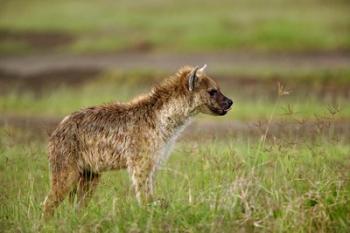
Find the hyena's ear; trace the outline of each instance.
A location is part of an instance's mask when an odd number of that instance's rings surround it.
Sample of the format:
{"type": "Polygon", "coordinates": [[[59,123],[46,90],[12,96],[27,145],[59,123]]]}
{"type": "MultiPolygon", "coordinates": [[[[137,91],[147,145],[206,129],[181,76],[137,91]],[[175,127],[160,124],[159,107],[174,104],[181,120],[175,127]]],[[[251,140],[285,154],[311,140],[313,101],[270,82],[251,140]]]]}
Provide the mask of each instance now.
{"type": "Polygon", "coordinates": [[[197,71],[202,72],[200,73],[204,73],[205,70],[207,66],[207,64],[204,64],[206,65],[202,65],[204,66],[200,68],[196,67],[193,69],[189,75],[188,79],[188,83],[189,91],[193,91],[196,83],[198,79],[197,75],[197,71]]]}
{"type": "Polygon", "coordinates": [[[200,67],[195,67],[191,72],[188,77],[188,83],[189,91],[193,91],[195,86],[195,84],[198,78],[197,79],[197,74],[196,74],[199,68],[200,67]]]}
{"type": "Polygon", "coordinates": [[[204,72],[207,67],[207,64],[204,64],[198,71],[205,73],[204,72]]]}

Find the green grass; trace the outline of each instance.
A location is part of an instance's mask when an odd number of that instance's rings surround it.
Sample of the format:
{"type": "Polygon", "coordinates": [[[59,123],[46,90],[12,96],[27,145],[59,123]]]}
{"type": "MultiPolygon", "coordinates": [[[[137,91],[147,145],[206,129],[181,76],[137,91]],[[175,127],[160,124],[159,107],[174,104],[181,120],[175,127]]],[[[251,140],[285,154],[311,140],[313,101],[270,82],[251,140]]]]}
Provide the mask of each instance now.
{"type": "MultiPolygon", "coordinates": [[[[41,204],[49,189],[49,176],[47,154],[47,138],[33,128],[27,131],[8,127],[0,127],[0,232],[294,232],[350,232],[350,148],[349,139],[331,128],[330,124],[329,132],[323,136],[284,135],[270,139],[251,137],[246,135],[199,141],[182,141],[178,143],[170,159],[157,176],[156,196],[158,201],[147,206],[140,207],[136,202],[126,171],[110,172],[103,174],[101,183],[92,202],[83,212],[78,213],[65,201],[58,209],[54,218],[48,224],[41,221],[41,204]]],[[[227,117],[202,116],[199,120],[246,120],[279,119],[294,120],[313,119],[317,116],[330,117],[329,106],[338,106],[340,110],[332,119],[350,118],[349,98],[340,93],[341,88],[349,86],[348,71],[298,71],[294,73],[263,73],[256,87],[249,92],[242,86],[230,84],[222,86],[224,93],[234,98],[236,105],[227,117]],[[288,87],[295,87],[290,95],[277,97],[277,91],[263,90],[274,76],[281,77],[288,87]],[[336,92],[330,95],[316,96],[320,87],[335,85],[336,92]]],[[[10,114],[26,116],[51,117],[61,117],[80,108],[115,100],[126,101],[138,94],[148,91],[151,85],[164,75],[141,70],[133,73],[120,73],[116,71],[104,74],[99,78],[75,87],[64,86],[42,92],[13,89],[0,95],[0,112],[5,115],[10,114]]],[[[260,72],[244,74],[255,76],[260,72]]],[[[226,76],[232,73],[221,73],[226,76]]]]}
{"type": "MultiPolygon", "coordinates": [[[[349,13],[350,5],[345,1],[320,2],[309,0],[296,2],[289,0],[280,1],[272,0],[262,2],[257,0],[247,1],[203,1],[199,4],[195,1],[138,1],[137,3],[129,1],[59,1],[13,0],[2,2],[0,13],[0,29],[18,32],[35,31],[39,32],[56,31],[73,35],[77,39],[72,43],[58,48],[66,52],[84,53],[101,52],[112,52],[133,49],[143,42],[147,42],[157,51],[185,52],[192,51],[201,52],[205,51],[232,50],[292,51],[337,50],[350,48],[349,13]]],[[[7,46],[0,46],[1,52],[6,53],[18,53],[19,49],[12,43],[7,46]]],[[[23,43],[17,45],[24,49],[23,43]]]]}
{"type": "MultiPolygon", "coordinates": [[[[276,118],[294,117],[308,119],[314,119],[318,117],[330,116],[330,110],[339,110],[334,117],[337,118],[350,118],[350,105],[347,97],[335,93],[319,97],[317,97],[319,91],[323,86],[336,85],[340,87],[348,86],[348,71],[338,71],[329,73],[320,71],[315,73],[307,73],[300,75],[291,75],[287,77],[277,75],[277,77],[282,77],[283,82],[295,87],[291,91],[290,95],[286,96],[278,97],[277,90],[277,86],[274,81],[269,81],[270,78],[276,77],[276,75],[271,75],[256,79],[261,83],[250,88],[246,88],[238,83],[230,83],[222,85],[223,93],[235,100],[235,106],[228,116],[219,120],[251,120],[268,119],[273,110],[276,118]]],[[[147,71],[139,71],[137,72],[123,73],[113,72],[103,74],[101,77],[76,87],[62,86],[51,91],[45,91],[39,94],[35,91],[23,90],[16,91],[16,89],[0,96],[0,111],[6,115],[38,116],[43,117],[62,117],[74,111],[87,107],[117,101],[124,102],[129,100],[140,94],[149,92],[152,85],[166,75],[154,73],[147,71]]],[[[205,116],[201,119],[209,119],[209,117],[205,116]]],[[[235,75],[232,75],[232,80],[234,80],[235,75]]],[[[223,82],[229,82],[230,78],[223,82]]]]}
{"type": "Polygon", "coordinates": [[[49,189],[48,170],[48,163],[46,155],[46,141],[37,139],[27,132],[6,128],[0,131],[0,191],[0,227],[3,232],[91,232],[232,232],[240,231],[251,232],[348,232],[350,228],[350,185],[349,181],[350,147],[346,142],[335,142],[326,138],[320,138],[312,143],[306,140],[298,144],[289,143],[287,139],[279,139],[272,143],[233,138],[222,141],[179,143],[171,158],[157,176],[156,196],[161,201],[146,207],[139,207],[136,202],[125,171],[104,173],[102,181],[92,202],[82,213],[78,214],[66,202],[58,208],[55,218],[45,224],[40,221],[41,209],[40,205],[49,189]]]}

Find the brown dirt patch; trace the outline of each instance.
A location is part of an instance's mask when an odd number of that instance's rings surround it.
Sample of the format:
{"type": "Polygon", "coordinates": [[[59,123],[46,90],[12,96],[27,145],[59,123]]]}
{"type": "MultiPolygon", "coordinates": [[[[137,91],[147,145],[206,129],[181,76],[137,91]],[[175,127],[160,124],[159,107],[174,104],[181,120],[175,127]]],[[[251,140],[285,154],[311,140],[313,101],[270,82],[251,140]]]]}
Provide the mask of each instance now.
{"type": "MultiPolygon", "coordinates": [[[[346,119],[333,120],[324,118],[326,119],[303,121],[273,121],[269,123],[266,121],[259,121],[259,120],[247,122],[234,121],[224,122],[207,122],[195,121],[186,129],[180,140],[186,141],[187,140],[200,141],[205,140],[226,139],[230,140],[244,137],[255,138],[260,138],[265,136],[269,140],[276,140],[285,139],[295,141],[306,140],[311,140],[322,136],[334,140],[339,140],[350,139],[350,121],[346,119]]],[[[57,118],[39,117],[5,116],[0,116],[0,127],[12,127],[30,131],[35,135],[48,136],[54,129],[61,120],[57,118]]]]}
{"type": "MultiPolygon", "coordinates": [[[[0,67],[7,70],[14,70],[21,73],[37,72],[47,70],[54,70],[58,68],[72,67],[72,66],[81,68],[90,67],[94,67],[106,70],[113,69],[124,70],[154,70],[159,71],[174,72],[180,67],[187,65],[195,65],[208,64],[210,72],[213,72],[238,68],[245,70],[268,70],[273,71],[277,69],[281,70],[290,71],[297,69],[317,70],[319,69],[332,70],[348,68],[350,64],[350,53],[346,52],[332,53],[304,54],[267,54],[242,52],[194,53],[181,54],[136,52],[123,52],[125,53],[85,55],[59,54],[21,56],[17,57],[9,56],[4,56],[0,57],[0,67]]],[[[147,47],[151,45],[142,45],[142,42],[140,47],[147,47]]]]}
{"type": "Polygon", "coordinates": [[[38,73],[28,74],[22,74],[13,72],[9,72],[4,70],[0,70],[0,91],[4,94],[11,91],[16,90],[30,90],[39,95],[46,91],[57,88],[63,85],[74,87],[82,85],[82,84],[95,78],[100,74],[100,70],[92,68],[92,69],[87,68],[83,69],[76,69],[72,68],[74,69],[52,70],[38,73]]]}
{"type": "Polygon", "coordinates": [[[60,32],[46,32],[25,31],[17,32],[19,31],[4,30],[0,30],[0,43],[5,41],[18,42],[26,44],[35,49],[40,50],[44,50],[54,48],[72,43],[74,40],[73,36],[66,33],[60,32]]]}
{"type": "MultiPolygon", "coordinates": [[[[318,98],[326,97],[329,99],[335,99],[338,97],[350,98],[350,83],[340,83],[335,79],[307,81],[307,82],[278,76],[264,77],[241,75],[237,75],[229,76],[212,74],[221,85],[225,92],[233,93],[245,98],[261,98],[261,96],[268,97],[272,99],[277,98],[277,83],[283,84],[291,93],[291,95],[304,96],[312,95],[318,98]]],[[[76,67],[59,68],[54,70],[46,70],[39,72],[20,73],[15,71],[8,71],[0,68],[0,92],[3,94],[15,90],[28,90],[40,95],[43,91],[47,91],[63,85],[71,87],[77,88],[87,82],[97,78],[104,71],[96,67],[76,67]]],[[[141,74],[135,81],[127,80],[131,85],[150,87],[167,75],[148,74],[141,74]]],[[[117,78],[114,80],[109,80],[109,82],[119,82],[124,81],[117,78]]],[[[125,75],[120,79],[127,78],[136,78],[125,75]]]]}
{"type": "MultiPolygon", "coordinates": [[[[293,54],[264,54],[242,53],[216,53],[194,54],[163,54],[146,52],[152,49],[152,44],[146,41],[141,41],[136,47],[122,53],[114,54],[82,55],[52,54],[17,57],[10,56],[0,57],[0,84],[10,88],[13,83],[17,84],[19,80],[25,84],[20,86],[24,88],[36,89],[36,85],[42,90],[43,83],[47,86],[54,85],[61,80],[68,85],[77,83],[73,80],[80,80],[78,83],[83,83],[83,77],[92,77],[96,71],[117,70],[123,72],[128,72],[132,70],[147,70],[165,74],[155,78],[158,79],[174,72],[180,67],[186,64],[209,64],[208,73],[217,78],[226,92],[232,90],[232,93],[238,93],[245,97],[257,98],[263,95],[269,97],[275,97],[277,82],[284,84],[294,94],[299,96],[312,95],[319,97],[327,97],[339,96],[350,97],[350,82],[339,82],[339,78],[344,80],[348,77],[342,77],[337,74],[337,70],[349,68],[350,64],[350,56],[349,52],[327,53],[293,54]],[[296,67],[300,69],[313,70],[329,70],[330,74],[325,78],[312,78],[310,83],[308,76],[301,80],[297,78],[274,75],[270,77],[263,77],[250,75],[214,75],[224,70],[239,68],[243,70],[260,69],[274,71],[277,67],[287,74],[294,71],[296,67]],[[33,80],[32,85],[29,80],[33,80]],[[18,80],[13,82],[10,80],[18,80]]],[[[143,79],[143,84],[151,85],[155,79],[143,79]]],[[[5,37],[9,38],[12,33],[8,33],[5,37]]]]}
{"type": "Polygon", "coordinates": [[[206,139],[232,139],[245,137],[260,138],[265,137],[269,140],[275,140],[286,139],[294,141],[306,140],[311,140],[322,136],[334,140],[338,140],[350,137],[350,121],[347,119],[332,120],[327,118],[323,119],[302,121],[280,120],[276,120],[269,123],[267,120],[255,120],[247,122],[236,121],[224,122],[194,122],[184,133],[183,139],[199,140],[206,139]]]}

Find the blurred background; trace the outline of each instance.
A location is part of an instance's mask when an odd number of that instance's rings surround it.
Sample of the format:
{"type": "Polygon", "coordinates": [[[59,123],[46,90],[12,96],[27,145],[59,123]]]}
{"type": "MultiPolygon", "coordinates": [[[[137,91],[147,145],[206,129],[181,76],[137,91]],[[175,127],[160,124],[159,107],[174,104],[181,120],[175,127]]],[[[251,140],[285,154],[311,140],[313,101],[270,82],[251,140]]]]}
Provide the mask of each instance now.
{"type": "Polygon", "coordinates": [[[0,230],[6,232],[350,232],[350,16],[350,0],[253,0],[187,1],[142,0],[136,1],[118,0],[0,0],[0,230]],[[117,101],[127,101],[135,96],[149,91],[154,84],[173,74],[184,65],[200,66],[208,64],[207,74],[219,82],[223,93],[234,100],[233,109],[224,117],[198,116],[180,139],[170,159],[157,178],[157,204],[141,209],[137,204],[126,172],[104,174],[96,197],[81,217],[67,203],[63,204],[52,222],[43,226],[40,220],[42,203],[49,187],[47,144],[48,136],[64,116],[85,107],[117,101]]]}
{"type": "Polygon", "coordinates": [[[319,118],[330,117],[335,119],[340,128],[348,125],[350,118],[350,5],[348,1],[336,0],[275,0],[261,1],[257,0],[217,1],[113,1],[109,0],[97,1],[45,1],[1,0],[0,16],[0,120],[2,125],[39,127],[46,129],[48,125],[54,126],[60,118],[72,111],[92,105],[114,101],[125,101],[138,94],[148,91],[153,84],[173,73],[182,66],[208,64],[208,74],[218,80],[224,92],[235,100],[236,105],[228,117],[218,119],[203,117],[197,122],[204,122],[216,128],[231,126],[237,131],[251,130],[250,126],[269,119],[272,113],[274,120],[301,121],[315,121],[319,118]],[[278,95],[278,88],[284,88],[287,95],[278,95]]]}

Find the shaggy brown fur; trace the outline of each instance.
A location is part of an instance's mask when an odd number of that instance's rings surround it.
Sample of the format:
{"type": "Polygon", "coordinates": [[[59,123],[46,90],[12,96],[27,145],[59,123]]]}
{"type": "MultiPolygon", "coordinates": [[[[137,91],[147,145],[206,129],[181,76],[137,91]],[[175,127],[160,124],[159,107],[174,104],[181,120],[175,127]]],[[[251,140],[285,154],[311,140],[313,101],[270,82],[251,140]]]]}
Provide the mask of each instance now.
{"type": "Polygon", "coordinates": [[[204,74],[203,70],[197,68],[185,67],[158,85],[147,95],[138,98],[126,104],[116,103],[88,108],[71,114],[63,119],[51,136],[49,142],[49,158],[51,173],[51,189],[44,203],[44,216],[51,216],[56,208],[69,193],[72,200],[76,193],[78,206],[86,205],[99,181],[101,172],[114,169],[128,169],[137,198],[140,203],[146,202],[152,199],[154,178],[155,172],[162,161],[166,159],[171,147],[179,133],[184,127],[191,117],[200,112],[216,115],[225,115],[232,105],[232,101],[222,94],[216,82],[204,74]]]}

